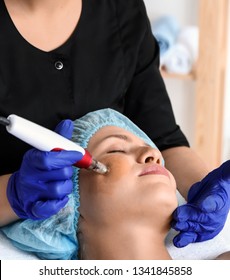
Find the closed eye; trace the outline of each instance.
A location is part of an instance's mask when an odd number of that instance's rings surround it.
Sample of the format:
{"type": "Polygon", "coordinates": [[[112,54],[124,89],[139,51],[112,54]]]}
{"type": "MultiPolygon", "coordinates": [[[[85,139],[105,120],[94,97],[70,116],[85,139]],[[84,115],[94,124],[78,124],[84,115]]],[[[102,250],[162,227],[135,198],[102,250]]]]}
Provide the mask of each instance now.
{"type": "Polygon", "coordinates": [[[123,150],[112,150],[110,151],[106,152],[108,153],[125,153],[125,151],[123,150]]]}

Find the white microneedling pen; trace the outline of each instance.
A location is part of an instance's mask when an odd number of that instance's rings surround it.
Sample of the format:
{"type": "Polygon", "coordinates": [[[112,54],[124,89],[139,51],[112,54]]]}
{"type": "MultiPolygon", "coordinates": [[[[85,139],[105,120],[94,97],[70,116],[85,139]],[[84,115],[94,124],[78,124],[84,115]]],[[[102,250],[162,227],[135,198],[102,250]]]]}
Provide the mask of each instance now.
{"type": "Polygon", "coordinates": [[[88,151],[83,148],[75,143],[56,133],[50,130],[32,122],[16,115],[12,114],[5,118],[0,116],[0,124],[5,125],[8,132],[18,138],[37,149],[43,151],[67,150],[78,151],[83,155],[82,159],[73,165],[77,167],[95,171],[96,172],[102,174],[106,173],[108,171],[106,166],[93,158],[88,151]]]}

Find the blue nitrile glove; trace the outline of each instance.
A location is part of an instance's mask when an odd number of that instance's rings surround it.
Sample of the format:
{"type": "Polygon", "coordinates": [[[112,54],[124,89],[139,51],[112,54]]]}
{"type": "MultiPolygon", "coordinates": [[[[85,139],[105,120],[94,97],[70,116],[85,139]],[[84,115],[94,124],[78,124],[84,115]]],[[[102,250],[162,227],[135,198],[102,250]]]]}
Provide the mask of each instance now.
{"type": "Polygon", "coordinates": [[[176,236],[175,236],[173,241],[175,246],[180,248],[194,242],[199,242],[211,239],[217,235],[224,227],[230,208],[230,160],[228,160],[219,167],[208,174],[203,180],[192,185],[188,193],[188,203],[180,206],[174,211],[173,218],[172,227],[176,230],[181,232],[176,236]]]}
{"type": "MultiPolygon", "coordinates": [[[[29,218],[35,220],[45,219],[55,214],[65,206],[68,201],[68,194],[70,194],[72,190],[72,181],[71,179],[73,171],[72,165],[82,158],[82,154],[76,151],[43,152],[36,149],[31,149],[25,153],[20,169],[16,172],[12,174],[9,180],[7,188],[7,197],[12,208],[18,217],[25,219],[29,218]]],[[[58,133],[67,138],[71,137],[73,129],[73,124],[71,120],[66,120],[59,123],[55,130],[58,133]]]]}

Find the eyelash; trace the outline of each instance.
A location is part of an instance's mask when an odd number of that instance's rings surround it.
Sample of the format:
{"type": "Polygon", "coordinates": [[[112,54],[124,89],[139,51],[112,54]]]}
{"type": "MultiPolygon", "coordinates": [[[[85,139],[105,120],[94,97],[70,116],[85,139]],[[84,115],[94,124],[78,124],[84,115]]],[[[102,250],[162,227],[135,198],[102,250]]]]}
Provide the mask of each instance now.
{"type": "Polygon", "coordinates": [[[125,153],[125,151],[123,150],[112,150],[110,151],[106,152],[108,153],[125,153]]]}

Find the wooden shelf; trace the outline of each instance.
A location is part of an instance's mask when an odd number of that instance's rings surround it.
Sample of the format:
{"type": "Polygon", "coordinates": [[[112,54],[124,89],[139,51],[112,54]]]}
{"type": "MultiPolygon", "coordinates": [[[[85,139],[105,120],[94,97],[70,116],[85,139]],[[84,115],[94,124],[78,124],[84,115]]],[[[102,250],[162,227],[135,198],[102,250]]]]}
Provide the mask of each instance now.
{"type": "Polygon", "coordinates": [[[160,70],[163,77],[164,78],[174,79],[187,80],[195,80],[196,78],[195,71],[192,71],[191,73],[184,75],[183,74],[169,73],[164,69],[163,68],[160,70]]]}

